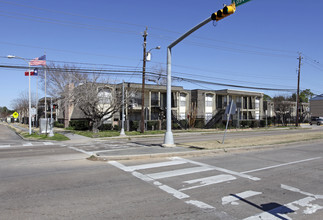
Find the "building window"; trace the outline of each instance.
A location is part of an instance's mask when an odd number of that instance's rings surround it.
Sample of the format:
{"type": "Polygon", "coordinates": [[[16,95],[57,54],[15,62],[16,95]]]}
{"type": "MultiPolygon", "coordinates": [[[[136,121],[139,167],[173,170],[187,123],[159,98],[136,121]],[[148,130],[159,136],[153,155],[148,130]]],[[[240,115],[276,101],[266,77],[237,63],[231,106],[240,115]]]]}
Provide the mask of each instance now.
{"type": "Polygon", "coordinates": [[[208,107],[212,107],[213,105],[213,95],[211,94],[207,94],[205,98],[205,106],[208,107]]]}
{"type": "Polygon", "coordinates": [[[244,109],[248,109],[248,97],[243,97],[243,107],[244,109]]]}
{"type": "Polygon", "coordinates": [[[224,96],[218,95],[217,98],[217,108],[223,108],[222,103],[222,97],[224,96]]]}
{"type": "Polygon", "coordinates": [[[112,95],[111,94],[111,89],[109,88],[99,88],[98,91],[99,104],[111,104],[112,95]]]}
{"type": "Polygon", "coordinates": [[[236,97],[236,106],[237,108],[241,108],[241,97],[236,97]]]}
{"type": "Polygon", "coordinates": [[[141,106],[142,99],[141,98],[141,93],[139,92],[135,92],[137,93],[132,93],[131,96],[130,100],[130,104],[132,107],[136,107],[141,106]]]}
{"type": "Polygon", "coordinates": [[[158,92],[151,92],[151,105],[154,106],[158,106],[159,102],[158,97],[158,92]]]}
{"type": "Polygon", "coordinates": [[[182,93],[180,95],[180,106],[182,107],[186,107],[186,94],[182,93]]]}

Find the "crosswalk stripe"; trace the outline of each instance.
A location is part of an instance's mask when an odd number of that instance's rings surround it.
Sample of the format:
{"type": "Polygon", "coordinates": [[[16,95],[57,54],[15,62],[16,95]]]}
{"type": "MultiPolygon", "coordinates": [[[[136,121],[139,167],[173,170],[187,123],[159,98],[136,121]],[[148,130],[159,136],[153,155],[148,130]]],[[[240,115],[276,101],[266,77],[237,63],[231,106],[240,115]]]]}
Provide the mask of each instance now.
{"type": "Polygon", "coordinates": [[[11,147],[11,145],[0,145],[0,148],[7,148],[11,147]]]}
{"type": "Polygon", "coordinates": [[[236,203],[234,202],[238,201],[242,199],[245,199],[250,197],[262,194],[261,192],[249,191],[251,190],[243,192],[236,194],[235,194],[231,196],[226,196],[222,198],[222,204],[225,205],[231,203],[236,203]]]}
{"type": "Polygon", "coordinates": [[[199,162],[193,161],[191,160],[178,157],[173,157],[170,159],[174,160],[178,160],[187,161],[189,163],[197,165],[204,167],[207,167],[212,169],[215,170],[229,174],[236,176],[238,176],[244,178],[250,179],[256,181],[262,180],[260,178],[251,176],[246,174],[237,172],[230,170],[219,167],[213,166],[199,162]]]}
{"type": "Polygon", "coordinates": [[[145,174],[151,178],[156,179],[160,179],[167,178],[171,177],[184,175],[201,172],[213,170],[215,169],[211,167],[195,167],[191,168],[181,169],[169,171],[156,173],[149,174],[145,174]]]}
{"type": "Polygon", "coordinates": [[[166,161],[168,162],[163,162],[155,163],[145,164],[133,166],[128,166],[127,169],[128,171],[132,171],[145,169],[156,168],[170,166],[184,164],[188,162],[184,161],[166,161]]]}
{"type": "MultiPolygon", "coordinates": [[[[271,220],[290,219],[292,218],[288,218],[287,214],[295,212],[301,208],[305,209],[302,213],[309,215],[314,213],[318,210],[323,209],[323,207],[320,206],[316,204],[311,203],[316,200],[315,198],[311,197],[305,197],[305,198],[286,204],[283,205],[273,209],[244,219],[245,220],[253,220],[266,219],[271,220]]],[[[310,219],[310,217],[309,217],[305,219],[310,219]]]]}
{"type": "Polygon", "coordinates": [[[212,206],[200,201],[196,200],[188,200],[190,201],[186,201],[185,203],[190,204],[202,209],[214,209],[216,208],[212,206]]]}
{"type": "Polygon", "coordinates": [[[183,191],[193,189],[202,187],[214,184],[219,184],[217,183],[225,182],[237,179],[234,176],[225,174],[221,174],[221,175],[212,176],[204,178],[196,179],[182,182],[188,184],[193,184],[200,183],[197,185],[181,189],[178,191],[183,191]]]}

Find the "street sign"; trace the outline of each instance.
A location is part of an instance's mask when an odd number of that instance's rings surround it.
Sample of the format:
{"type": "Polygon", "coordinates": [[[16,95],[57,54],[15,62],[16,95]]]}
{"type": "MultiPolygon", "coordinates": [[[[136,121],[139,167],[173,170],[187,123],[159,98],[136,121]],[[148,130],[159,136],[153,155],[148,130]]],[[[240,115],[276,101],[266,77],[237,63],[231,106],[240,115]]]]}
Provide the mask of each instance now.
{"type": "Polygon", "coordinates": [[[36,108],[31,108],[31,115],[34,116],[38,113],[37,112],[36,108]]]}
{"type": "Polygon", "coordinates": [[[241,5],[251,0],[232,0],[232,3],[235,3],[236,7],[241,5]]]}
{"type": "Polygon", "coordinates": [[[18,119],[19,114],[16,112],[14,112],[12,116],[16,119],[17,117],[18,119]]]}

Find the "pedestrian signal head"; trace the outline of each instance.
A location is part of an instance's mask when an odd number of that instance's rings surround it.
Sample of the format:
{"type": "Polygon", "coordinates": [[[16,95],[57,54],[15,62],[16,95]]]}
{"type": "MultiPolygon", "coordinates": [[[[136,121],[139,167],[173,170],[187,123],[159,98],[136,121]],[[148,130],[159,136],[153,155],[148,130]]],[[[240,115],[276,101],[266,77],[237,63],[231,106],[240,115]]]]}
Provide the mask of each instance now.
{"type": "Polygon", "coordinates": [[[222,9],[219,10],[211,15],[211,19],[214,20],[218,21],[232,14],[236,11],[236,7],[234,2],[233,4],[226,6],[222,9]]]}

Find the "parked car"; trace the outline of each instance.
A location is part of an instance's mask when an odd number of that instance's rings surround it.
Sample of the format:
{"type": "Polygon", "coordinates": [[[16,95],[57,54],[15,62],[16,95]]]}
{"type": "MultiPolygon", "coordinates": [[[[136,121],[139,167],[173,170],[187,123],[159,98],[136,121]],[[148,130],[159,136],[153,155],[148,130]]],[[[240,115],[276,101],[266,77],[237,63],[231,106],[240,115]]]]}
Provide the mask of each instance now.
{"type": "Polygon", "coordinates": [[[308,123],[311,125],[315,124],[319,126],[319,125],[323,125],[323,118],[321,117],[312,117],[310,122],[308,123]]]}

